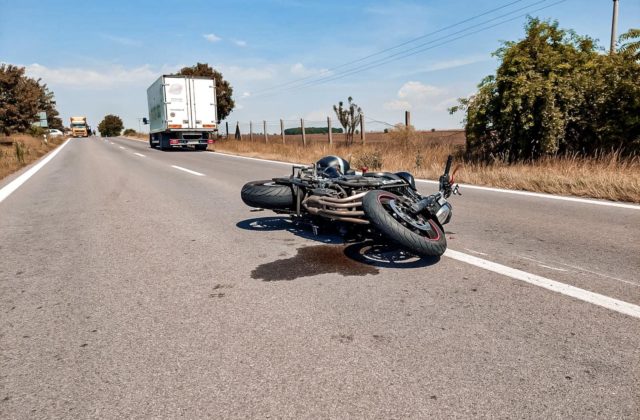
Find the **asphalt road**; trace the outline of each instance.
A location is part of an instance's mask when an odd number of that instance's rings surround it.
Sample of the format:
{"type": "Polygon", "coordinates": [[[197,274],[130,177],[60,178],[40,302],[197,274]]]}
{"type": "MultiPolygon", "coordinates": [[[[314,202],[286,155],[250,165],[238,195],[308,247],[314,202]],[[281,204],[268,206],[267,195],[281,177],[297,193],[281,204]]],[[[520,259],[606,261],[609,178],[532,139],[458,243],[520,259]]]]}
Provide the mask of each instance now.
{"type": "MultiPolygon", "coordinates": [[[[454,217],[446,232],[450,249],[459,252],[438,260],[374,261],[369,244],[343,244],[337,236],[312,234],[269,212],[250,212],[238,196],[246,181],[287,174],[288,166],[206,152],[150,150],[146,144],[128,139],[73,139],[45,166],[0,204],[0,418],[464,418],[640,418],[640,318],[465,262],[477,258],[638,306],[640,302],[640,210],[469,189],[453,199],[454,217]]],[[[421,182],[424,193],[435,187],[421,182]]],[[[0,188],[16,177],[0,181],[0,188]]]]}

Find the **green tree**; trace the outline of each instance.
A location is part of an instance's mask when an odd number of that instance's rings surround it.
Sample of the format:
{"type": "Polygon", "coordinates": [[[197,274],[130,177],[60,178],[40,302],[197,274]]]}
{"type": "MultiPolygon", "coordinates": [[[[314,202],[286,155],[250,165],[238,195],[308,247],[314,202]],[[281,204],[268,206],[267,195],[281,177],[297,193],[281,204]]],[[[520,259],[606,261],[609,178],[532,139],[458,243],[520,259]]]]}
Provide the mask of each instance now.
{"type": "Polygon", "coordinates": [[[618,41],[620,53],[629,55],[636,60],[640,60],[640,29],[631,29],[620,36],[618,41]]]}
{"type": "Polygon", "coordinates": [[[480,84],[476,95],[460,100],[460,106],[452,107],[451,112],[464,109],[468,153],[487,159],[499,158],[509,161],[537,158],[544,155],[569,152],[592,154],[600,150],[618,149],[630,153],[638,150],[640,103],[640,66],[630,53],[607,55],[588,37],[579,36],[572,31],[558,28],[558,22],[545,22],[532,18],[527,22],[525,38],[517,42],[507,42],[494,54],[501,60],[496,74],[485,78],[480,84]]]}
{"type": "Polygon", "coordinates": [[[123,123],[120,117],[110,114],[105,116],[103,120],[99,123],[98,128],[99,132],[102,137],[115,137],[120,135],[124,127],[123,123]]]}
{"type": "Polygon", "coordinates": [[[58,116],[53,93],[48,90],[46,84],[42,84],[40,79],[36,80],[25,76],[25,68],[7,64],[0,64],[0,132],[6,135],[16,132],[26,132],[37,119],[38,112],[43,111],[47,113],[49,127],[62,129],[62,122],[58,116]]]}
{"type": "Polygon", "coordinates": [[[218,123],[226,118],[233,110],[235,106],[235,103],[232,96],[233,94],[233,89],[229,83],[229,82],[224,79],[222,73],[214,69],[206,63],[197,63],[196,65],[182,68],[176,75],[209,77],[215,79],[218,123]]]}
{"type": "Polygon", "coordinates": [[[348,103],[346,108],[341,100],[337,105],[332,106],[340,123],[345,130],[346,144],[348,146],[353,144],[355,131],[360,124],[362,116],[362,110],[358,105],[354,103],[352,97],[348,97],[348,103]]]}

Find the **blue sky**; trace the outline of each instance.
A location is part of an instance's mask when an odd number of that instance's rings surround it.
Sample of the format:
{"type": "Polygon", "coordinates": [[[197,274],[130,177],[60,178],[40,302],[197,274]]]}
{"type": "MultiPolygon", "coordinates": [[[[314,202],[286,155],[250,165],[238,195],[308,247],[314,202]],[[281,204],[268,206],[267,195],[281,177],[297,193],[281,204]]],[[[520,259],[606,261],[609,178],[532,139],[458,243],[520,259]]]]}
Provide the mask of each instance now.
{"type": "MultiPolygon", "coordinates": [[[[522,0],[504,8],[404,47],[432,41],[430,50],[345,77],[309,86],[288,85],[270,90],[265,89],[307,77],[302,83],[322,77],[337,77],[342,69],[326,70],[457,23],[513,1],[483,1],[461,0],[437,1],[333,1],[272,0],[190,1],[0,1],[0,62],[26,66],[29,74],[43,79],[54,92],[66,124],[70,115],[86,115],[95,126],[108,113],[120,114],[127,127],[138,128],[137,118],[147,116],[146,89],[158,76],[198,62],[206,62],[221,71],[234,88],[237,108],[229,117],[229,122],[274,121],[269,130],[276,131],[275,122],[281,118],[292,122],[301,117],[319,121],[332,114],[331,106],[351,95],[369,118],[390,123],[402,121],[404,109],[411,109],[413,123],[419,128],[455,128],[461,126],[461,115],[450,116],[446,109],[459,97],[471,94],[481,79],[495,70],[497,63],[491,56],[502,40],[515,40],[523,35],[524,17],[443,45],[437,45],[454,37],[453,33],[514,11],[510,16],[489,22],[485,26],[555,3],[559,0],[522,0]]],[[[601,45],[609,45],[612,0],[568,0],[531,14],[543,18],[557,19],[561,26],[598,39],[601,45]]],[[[640,26],[640,1],[620,0],[619,34],[634,26],[640,26]]],[[[369,122],[369,128],[382,129],[382,124],[369,122]]]]}

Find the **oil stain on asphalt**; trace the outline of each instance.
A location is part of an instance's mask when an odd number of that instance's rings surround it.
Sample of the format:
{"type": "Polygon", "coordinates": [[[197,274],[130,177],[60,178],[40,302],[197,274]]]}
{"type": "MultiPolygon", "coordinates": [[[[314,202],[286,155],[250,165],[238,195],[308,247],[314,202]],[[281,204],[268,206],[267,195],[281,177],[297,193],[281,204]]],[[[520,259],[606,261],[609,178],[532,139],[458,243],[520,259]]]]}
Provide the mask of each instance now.
{"type": "Polygon", "coordinates": [[[299,248],[296,255],[290,258],[278,260],[260,265],[251,272],[252,279],[259,279],[266,281],[294,280],[303,277],[334,273],[344,276],[356,276],[375,275],[379,273],[378,268],[355,261],[344,254],[344,247],[332,245],[319,245],[299,248]]]}

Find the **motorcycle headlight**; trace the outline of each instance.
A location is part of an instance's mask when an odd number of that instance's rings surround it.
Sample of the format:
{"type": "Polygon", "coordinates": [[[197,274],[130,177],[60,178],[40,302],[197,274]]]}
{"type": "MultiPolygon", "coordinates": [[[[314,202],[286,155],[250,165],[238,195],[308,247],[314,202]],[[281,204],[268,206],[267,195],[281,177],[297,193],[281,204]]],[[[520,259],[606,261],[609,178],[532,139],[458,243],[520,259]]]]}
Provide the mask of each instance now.
{"type": "Polygon", "coordinates": [[[451,218],[452,214],[452,206],[447,202],[446,202],[441,205],[440,209],[436,212],[436,217],[442,226],[443,225],[449,222],[451,218]]]}

